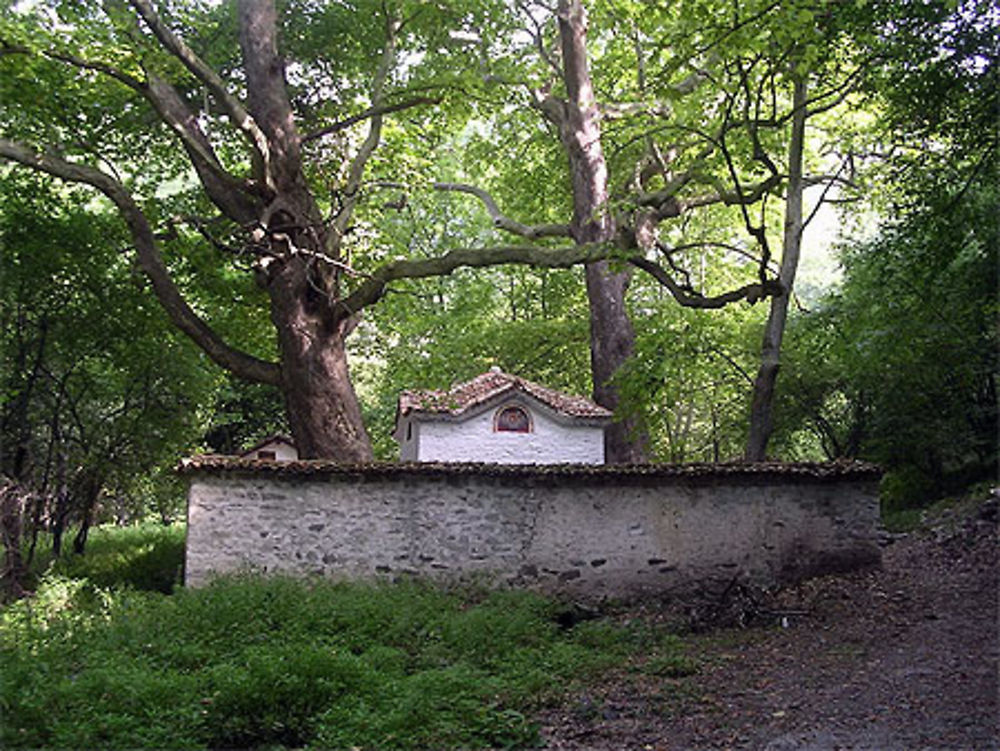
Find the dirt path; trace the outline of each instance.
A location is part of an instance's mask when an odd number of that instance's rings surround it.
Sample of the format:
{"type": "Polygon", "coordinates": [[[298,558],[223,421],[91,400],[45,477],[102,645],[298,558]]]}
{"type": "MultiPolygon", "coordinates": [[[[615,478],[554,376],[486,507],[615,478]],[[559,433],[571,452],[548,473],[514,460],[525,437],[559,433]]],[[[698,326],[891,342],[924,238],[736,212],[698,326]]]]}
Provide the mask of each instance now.
{"type": "Polygon", "coordinates": [[[936,520],[934,527],[894,539],[885,548],[882,570],[814,580],[782,593],[768,607],[785,614],[770,617],[770,625],[718,631],[692,638],[691,654],[701,656],[702,666],[696,675],[671,680],[627,673],[609,681],[599,693],[581,696],[543,718],[543,736],[551,749],[765,749],[772,751],[835,749],[1000,749],[998,721],[998,575],[997,507],[995,498],[976,509],[936,520]]]}

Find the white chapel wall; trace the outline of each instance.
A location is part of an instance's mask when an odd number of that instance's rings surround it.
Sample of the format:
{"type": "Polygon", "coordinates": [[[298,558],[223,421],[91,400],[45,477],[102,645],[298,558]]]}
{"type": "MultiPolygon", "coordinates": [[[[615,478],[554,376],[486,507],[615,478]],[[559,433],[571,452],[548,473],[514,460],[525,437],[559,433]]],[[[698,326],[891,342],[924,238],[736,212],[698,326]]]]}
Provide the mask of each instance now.
{"type": "Polygon", "coordinates": [[[274,460],[279,461],[294,461],[298,459],[298,453],[295,447],[288,444],[283,441],[273,441],[259,447],[253,453],[253,458],[259,458],[260,452],[271,452],[275,453],[274,460]]]}
{"type": "MultiPolygon", "coordinates": [[[[525,400],[512,399],[460,422],[435,421],[414,423],[414,430],[417,434],[410,443],[417,461],[438,462],[489,462],[507,464],[554,464],[561,463],[602,464],[604,460],[604,436],[602,427],[565,425],[553,419],[525,400]],[[512,404],[527,410],[532,418],[532,431],[528,433],[498,432],[494,430],[494,417],[497,411],[512,404]]],[[[407,444],[404,440],[400,458],[407,460],[407,444]]]]}

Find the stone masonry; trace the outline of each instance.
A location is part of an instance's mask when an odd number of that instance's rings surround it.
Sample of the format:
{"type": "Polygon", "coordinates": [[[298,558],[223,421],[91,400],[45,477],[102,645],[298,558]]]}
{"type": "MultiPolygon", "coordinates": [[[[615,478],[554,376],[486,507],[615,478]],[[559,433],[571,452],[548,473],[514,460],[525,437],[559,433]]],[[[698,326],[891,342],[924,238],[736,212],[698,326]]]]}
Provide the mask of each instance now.
{"type": "Polygon", "coordinates": [[[190,476],[185,583],[198,586],[217,574],[248,570],[355,579],[408,576],[480,580],[595,598],[669,592],[738,577],[757,584],[770,584],[825,572],[878,564],[876,470],[868,465],[686,465],[675,467],[598,467],[417,464],[346,467],[320,462],[275,463],[205,458],[187,461],[181,470],[190,476]]]}

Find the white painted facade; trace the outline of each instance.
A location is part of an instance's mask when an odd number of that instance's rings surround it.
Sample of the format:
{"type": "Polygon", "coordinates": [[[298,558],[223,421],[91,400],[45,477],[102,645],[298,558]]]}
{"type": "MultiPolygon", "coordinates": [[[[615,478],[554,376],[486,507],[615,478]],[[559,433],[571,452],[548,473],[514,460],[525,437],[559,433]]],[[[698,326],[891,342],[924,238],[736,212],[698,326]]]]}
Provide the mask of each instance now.
{"type": "Polygon", "coordinates": [[[525,394],[517,392],[458,416],[411,414],[400,419],[396,434],[402,461],[437,462],[482,462],[512,464],[556,464],[563,463],[604,464],[604,420],[587,421],[561,415],[525,394]],[[495,430],[497,413],[511,406],[519,407],[527,412],[530,420],[529,432],[508,432],[495,430]]]}
{"type": "Polygon", "coordinates": [[[297,448],[288,440],[281,436],[268,439],[250,449],[242,454],[243,458],[267,460],[283,462],[299,460],[297,448]]]}

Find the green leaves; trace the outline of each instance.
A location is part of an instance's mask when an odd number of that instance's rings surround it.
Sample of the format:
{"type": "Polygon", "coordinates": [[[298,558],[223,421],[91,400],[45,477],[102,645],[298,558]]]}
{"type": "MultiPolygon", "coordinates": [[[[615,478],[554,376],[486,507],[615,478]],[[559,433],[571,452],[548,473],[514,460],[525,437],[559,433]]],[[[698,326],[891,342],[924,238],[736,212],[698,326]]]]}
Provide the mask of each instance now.
{"type": "Polygon", "coordinates": [[[654,667],[677,661],[682,645],[660,631],[602,621],[563,631],[554,622],[559,604],[529,592],[440,589],[406,583],[383,586],[243,578],[220,581],[206,588],[163,597],[76,587],[61,579],[44,580],[34,603],[17,603],[0,623],[0,742],[4,747],[255,748],[268,745],[319,748],[361,747],[394,749],[526,747],[537,742],[537,726],[529,719],[532,712],[570,687],[593,680],[599,670],[651,657],[654,667]]]}
{"type": "Polygon", "coordinates": [[[897,493],[890,501],[910,506],[992,470],[995,464],[997,412],[993,395],[998,371],[995,290],[1000,241],[994,220],[997,195],[995,180],[984,176],[960,188],[934,185],[919,206],[885,225],[874,239],[848,244],[844,249],[845,278],[840,292],[827,298],[818,312],[800,319],[792,330],[792,360],[786,370],[785,392],[791,404],[785,415],[785,429],[805,426],[817,433],[833,455],[858,456],[880,462],[907,481],[886,484],[897,493]]]}

